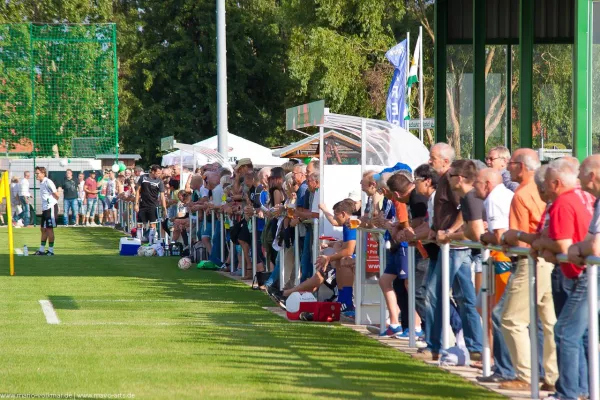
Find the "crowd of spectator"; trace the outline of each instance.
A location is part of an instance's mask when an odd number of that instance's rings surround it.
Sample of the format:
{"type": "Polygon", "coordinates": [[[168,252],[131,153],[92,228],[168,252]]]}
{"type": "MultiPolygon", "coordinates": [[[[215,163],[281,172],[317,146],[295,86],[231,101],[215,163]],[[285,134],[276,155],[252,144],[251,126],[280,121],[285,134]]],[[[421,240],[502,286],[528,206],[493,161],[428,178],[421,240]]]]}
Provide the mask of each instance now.
{"type": "MultiPolygon", "coordinates": [[[[185,253],[193,251],[194,243],[201,243],[209,262],[244,279],[257,279],[257,285],[282,306],[293,292],[314,292],[325,287],[348,318],[354,318],[354,277],[356,270],[356,249],[358,227],[377,228],[386,241],[387,261],[382,275],[366,273],[367,279],[378,280],[390,315],[380,335],[400,339],[408,338],[408,320],[414,317],[420,348],[414,358],[438,361],[442,347],[442,244],[450,243],[449,268],[451,301],[450,324],[458,346],[466,349],[473,366],[481,368],[483,334],[490,338],[493,360],[493,373],[478,380],[497,383],[505,390],[530,390],[532,367],[541,370],[541,389],[555,393],[549,399],[583,399],[588,397],[587,320],[588,313],[586,256],[600,256],[600,207],[595,198],[600,195],[600,155],[590,156],[580,165],[576,158],[564,157],[542,165],[535,150],[522,148],[512,154],[503,146],[490,149],[485,164],[472,160],[456,160],[454,148],[442,142],[431,147],[429,162],[413,170],[401,163],[381,171],[365,171],[359,184],[364,195],[353,191],[330,209],[320,202],[320,162],[315,159],[306,165],[298,161],[288,161],[280,167],[255,169],[250,159],[240,159],[232,170],[215,163],[190,171],[176,166],[162,168],[153,165],[146,176],[140,169],[117,174],[107,170],[102,178],[79,174],[77,183],[69,173],[63,188],[66,216],[73,210],[75,224],[113,223],[118,219],[113,210],[117,202],[129,202],[143,218],[138,223],[150,223],[147,239],[151,241],[159,229],[163,236],[183,243],[185,253]],[[482,252],[457,243],[466,240],[503,247],[505,251],[491,251],[490,263],[496,291],[489,299],[491,315],[481,315],[482,277],[482,252]],[[311,221],[321,216],[341,229],[341,241],[317,241],[319,249],[313,249],[314,233],[311,221]],[[536,295],[540,360],[530,360],[529,297],[536,295]],[[416,281],[416,315],[408,315],[408,281],[416,281]],[[525,256],[512,256],[509,246],[529,247],[534,264],[525,256]],[[415,247],[415,276],[408,274],[408,248],[415,247]],[[537,293],[530,293],[529,268],[536,268],[537,293]],[[568,254],[568,262],[557,262],[557,254],[568,254]],[[489,332],[482,331],[482,317],[489,321],[489,332]],[[300,277],[296,276],[295,257],[299,257],[300,277]],[[252,259],[256,260],[256,276],[252,276],[252,259]],[[237,258],[236,269],[230,267],[237,258]]],[[[21,182],[14,182],[13,203],[26,207],[30,197],[27,172],[21,182]]],[[[28,212],[21,208],[17,220],[25,226],[29,223],[28,212]]]]}

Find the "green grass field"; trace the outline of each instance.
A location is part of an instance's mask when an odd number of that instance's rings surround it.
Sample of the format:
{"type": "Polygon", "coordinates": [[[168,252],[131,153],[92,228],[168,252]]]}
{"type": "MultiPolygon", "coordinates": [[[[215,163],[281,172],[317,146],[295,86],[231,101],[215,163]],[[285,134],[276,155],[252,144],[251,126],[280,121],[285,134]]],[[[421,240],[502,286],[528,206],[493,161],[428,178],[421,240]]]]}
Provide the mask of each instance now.
{"type": "MultiPolygon", "coordinates": [[[[501,397],[407,356],[339,325],[316,325],[288,322],[261,307],[274,305],[265,295],[216,273],[191,269],[183,272],[176,267],[176,258],[118,257],[118,233],[110,229],[57,228],[56,257],[16,257],[16,276],[8,277],[7,228],[0,231],[0,393],[31,394],[110,394],[133,395],[138,399],[316,399],[391,399],[492,399],[501,397]],[[61,324],[51,326],[46,321],[38,300],[51,300],[61,324]]],[[[16,229],[15,248],[27,244],[31,255],[39,245],[39,229],[16,229]]]]}

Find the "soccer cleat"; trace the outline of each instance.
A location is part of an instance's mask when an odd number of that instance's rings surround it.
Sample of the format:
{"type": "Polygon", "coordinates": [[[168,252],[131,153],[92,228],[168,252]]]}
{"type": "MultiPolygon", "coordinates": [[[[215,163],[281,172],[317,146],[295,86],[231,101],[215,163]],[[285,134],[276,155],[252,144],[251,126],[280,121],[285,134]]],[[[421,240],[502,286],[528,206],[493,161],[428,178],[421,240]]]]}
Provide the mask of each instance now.
{"type": "Polygon", "coordinates": [[[355,310],[349,310],[341,313],[344,317],[351,319],[355,319],[355,310]]]}
{"type": "Polygon", "coordinates": [[[54,253],[52,252],[47,250],[44,255],[49,256],[54,256],[54,253]]]}
{"type": "Polygon", "coordinates": [[[38,250],[39,251],[37,251],[32,255],[44,256],[47,254],[44,252],[42,252],[38,250]]]}
{"type": "Polygon", "coordinates": [[[308,312],[303,312],[299,314],[299,319],[303,321],[313,321],[314,319],[314,313],[308,312]]]}

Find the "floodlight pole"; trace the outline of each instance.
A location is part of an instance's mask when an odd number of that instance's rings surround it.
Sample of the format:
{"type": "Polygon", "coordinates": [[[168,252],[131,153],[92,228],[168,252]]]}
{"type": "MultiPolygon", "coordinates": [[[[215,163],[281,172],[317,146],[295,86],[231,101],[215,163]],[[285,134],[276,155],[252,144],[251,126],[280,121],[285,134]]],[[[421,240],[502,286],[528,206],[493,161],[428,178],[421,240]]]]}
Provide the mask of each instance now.
{"type": "Polygon", "coordinates": [[[218,147],[218,152],[222,155],[226,162],[228,162],[228,152],[227,137],[228,133],[227,108],[227,80],[226,57],[226,17],[225,0],[217,0],[217,11],[216,9],[217,17],[217,125],[218,147]]]}

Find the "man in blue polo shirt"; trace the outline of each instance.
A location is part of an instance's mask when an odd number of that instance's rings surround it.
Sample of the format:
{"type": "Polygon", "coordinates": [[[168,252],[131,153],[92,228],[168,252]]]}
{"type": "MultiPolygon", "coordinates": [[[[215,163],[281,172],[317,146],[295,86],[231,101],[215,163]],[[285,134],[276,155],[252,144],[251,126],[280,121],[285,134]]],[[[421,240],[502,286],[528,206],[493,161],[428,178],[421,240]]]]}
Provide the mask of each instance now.
{"type": "Polygon", "coordinates": [[[351,229],[347,224],[355,210],[355,202],[350,199],[346,199],[334,205],[333,210],[333,216],[328,216],[334,218],[339,226],[343,226],[343,239],[342,243],[336,243],[333,247],[333,251],[325,251],[317,258],[316,263],[317,271],[315,275],[294,288],[283,292],[285,299],[294,292],[308,291],[313,292],[323,283],[332,290],[338,289],[338,299],[345,311],[350,311],[354,309],[352,288],[354,280],[354,257],[356,242],[356,229],[351,229]]]}

